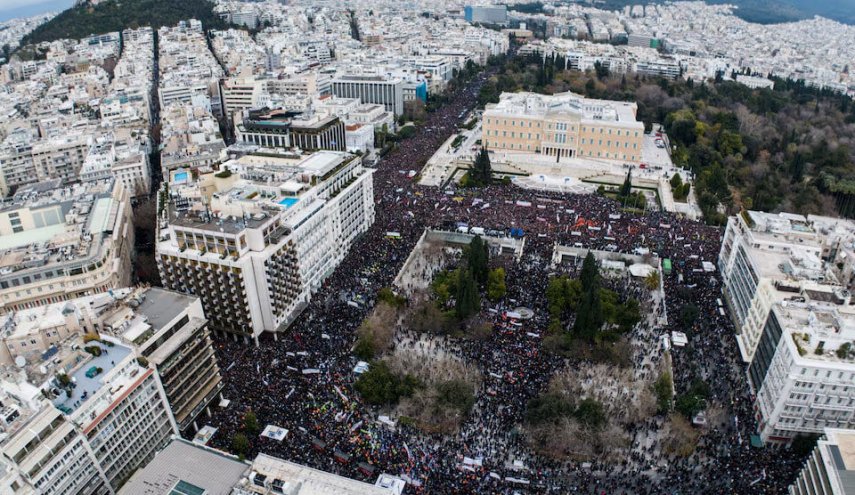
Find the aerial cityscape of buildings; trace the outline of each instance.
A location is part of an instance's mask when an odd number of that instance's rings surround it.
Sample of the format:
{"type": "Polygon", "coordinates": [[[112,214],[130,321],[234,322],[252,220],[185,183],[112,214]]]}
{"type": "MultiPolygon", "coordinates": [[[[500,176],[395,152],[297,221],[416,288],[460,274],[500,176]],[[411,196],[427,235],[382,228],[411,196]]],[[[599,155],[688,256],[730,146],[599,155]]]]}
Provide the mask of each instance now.
{"type": "MultiPolygon", "coordinates": [[[[855,465],[855,220],[826,215],[754,210],[748,197],[729,211],[721,197],[709,197],[715,169],[736,159],[697,152],[696,142],[737,140],[738,155],[758,153],[739,109],[681,128],[673,120],[717,103],[712,99],[685,109],[673,90],[726,84],[756,96],[780,93],[783,80],[831,98],[855,97],[855,27],[819,17],[785,24],[755,25],[733,15],[737,7],[692,1],[628,6],[612,12],[581,3],[415,2],[299,0],[289,2],[217,0],[205,20],[190,18],[152,27],[136,22],[108,32],[19,46],[54,13],[0,23],[0,406],[0,494],[212,494],[599,493],[851,493],[855,465]],[[669,109],[651,122],[649,100],[628,90],[631,79],[669,109]],[[554,71],[584,82],[550,91],[554,71]],[[706,200],[722,220],[716,225],[702,205],[706,200]]],[[[794,154],[818,162],[794,134],[786,153],[764,158],[782,170],[794,154]]],[[[747,166],[737,180],[748,181],[767,171],[747,166]]],[[[96,11],[102,2],[88,0],[73,8],[96,11]]],[[[831,111],[817,99],[810,111],[831,111]]]]}

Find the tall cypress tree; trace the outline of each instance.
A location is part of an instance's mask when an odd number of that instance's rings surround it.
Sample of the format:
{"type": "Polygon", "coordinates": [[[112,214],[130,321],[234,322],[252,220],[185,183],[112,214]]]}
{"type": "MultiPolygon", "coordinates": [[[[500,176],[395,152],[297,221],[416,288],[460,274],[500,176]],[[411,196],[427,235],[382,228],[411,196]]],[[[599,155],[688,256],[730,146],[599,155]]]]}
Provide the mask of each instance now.
{"type": "Polygon", "coordinates": [[[480,300],[477,285],[469,268],[459,270],[455,310],[456,314],[459,319],[464,319],[478,312],[480,308],[480,300]]]}
{"type": "Polygon", "coordinates": [[[480,284],[486,283],[489,270],[488,266],[489,260],[489,252],[487,244],[480,236],[476,235],[471,242],[467,254],[467,264],[475,280],[480,284]]]}
{"type": "Polygon", "coordinates": [[[582,288],[582,298],[578,307],[573,329],[577,336],[593,340],[604,323],[604,316],[600,296],[600,288],[598,268],[593,254],[589,251],[584,260],[580,277],[582,288]]]}
{"type": "Polygon", "coordinates": [[[625,198],[629,196],[631,192],[632,183],[631,178],[631,170],[628,172],[624,182],[621,187],[619,192],[619,196],[625,198]]]}
{"type": "Polygon", "coordinates": [[[492,173],[490,159],[487,151],[485,147],[482,147],[480,152],[476,158],[471,171],[470,172],[470,177],[473,183],[477,186],[485,186],[490,184],[492,176],[492,173]]]}

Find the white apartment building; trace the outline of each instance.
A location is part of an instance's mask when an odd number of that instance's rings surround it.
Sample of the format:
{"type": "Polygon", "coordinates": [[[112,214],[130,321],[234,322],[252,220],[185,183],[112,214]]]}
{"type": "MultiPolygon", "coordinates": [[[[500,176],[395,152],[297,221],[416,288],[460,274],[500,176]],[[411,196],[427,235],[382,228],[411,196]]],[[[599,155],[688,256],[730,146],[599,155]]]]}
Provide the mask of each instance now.
{"type": "Polygon", "coordinates": [[[273,79],[267,81],[269,93],[285,96],[304,95],[315,97],[331,93],[331,85],[332,77],[327,73],[316,70],[309,70],[293,74],[282,74],[273,79]]]}
{"type": "Polygon", "coordinates": [[[177,430],[156,370],[141,365],[132,349],[109,337],[83,340],[76,335],[54,347],[47,356],[31,364],[11,367],[16,373],[5,373],[0,388],[4,404],[11,413],[4,416],[11,421],[5,426],[11,433],[0,446],[7,467],[18,474],[25,488],[41,494],[113,494],[135,470],[147,463],[177,430]]]}
{"type": "Polygon", "coordinates": [[[755,395],[755,408],[761,440],[774,444],[789,443],[796,435],[821,433],[825,428],[855,429],[855,311],[848,300],[835,301],[832,294],[813,293],[812,297],[796,296],[774,304],[767,319],[758,348],[748,369],[748,378],[755,395]]]}
{"type": "Polygon", "coordinates": [[[767,78],[750,76],[742,74],[738,74],[736,77],[736,81],[739,83],[754,89],[764,88],[771,89],[774,87],[774,81],[767,78]]]}
{"type": "MultiPolygon", "coordinates": [[[[16,397],[20,391],[14,389],[3,397],[3,426],[8,435],[0,448],[8,472],[15,473],[18,478],[11,487],[14,493],[37,493],[45,495],[62,494],[92,494],[108,492],[109,483],[88,444],[86,437],[62,413],[47,402],[44,398],[20,400],[16,397]]],[[[39,391],[35,386],[32,390],[39,391]]]]}
{"type": "Polygon", "coordinates": [[[838,302],[846,299],[853,280],[853,249],[855,245],[855,223],[848,220],[815,216],[804,216],[784,213],[776,214],[748,211],[729,219],[722,243],[718,264],[724,285],[723,294],[737,333],[737,342],[744,362],[751,362],[773,304],[795,295],[826,294],[838,302]]]}
{"type": "Polygon", "coordinates": [[[143,358],[153,365],[159,374],[171,409],[181,431],[197,426],[195,420],[220,393],[222,385],[206,319],[199,299],[160,288],[144,288],[123,288],[104,293],[19,311],[0,317],[0,366],[11,366],[17,362],[32,365],[40,365],[44,355],[53,353],[67,342],[89,335],[103,334],[120,339],[123,344],[134,349],[135,355],[143,358]]]}
{"type": "Polygon", "coordinates": [[[113,298],[112,304],[101,309],[101,328],[119,338],[134,349],[136,354],[150,363],[157,371],[176,424],[181,431],[198,431],[197,418],[205,412],[210,415],[210,406],[220,395],[223,386],[206,318],[199,298],[158,288],[123,289],[120,297],[113,298]]]}
{"type": "Polygon", "coordinates": [[[77,179],[78,173],[84,162],[92,139],[85,133],[80,133],[55,137],[35,143],[32,148],[33,161],[36,169],[37,175],[41,180],[60,179],[64,182],[70,182],[77,179]]]}
{"type": "Polygon", "coordinates": [[[267,81],[256,77],[231,77],[222,81],[222,96],[226,114],[230,119],[234,119],[234,116],[246,110],[254,109],[260,107],[263,100],[267,95],[267,81]]]}
{"type": "Polygon", "coordinates": [[[171,435],[179,433],[158,374],[154,369],[141,366],[132,349],[102,336],[101,344],[112,342],[104,346],[99,344],[102,354],[80,362],[66,372],[76,386],[69,397],[61,392],[53,401],[54,405],[67,416],[85,436],[98,464],[108,480],[112,490],[117,490],[133,473],[136,469],[146,464],[158,450],[165,446],[171,435]],[[103,370],[103,378],[99,378],[98,369],[103,370]]]}
{"type": "Polygon", "coordinates": [[[131,137],[127,131],[120,132],[105,134],[96,138],[95,142],[90,148],[87,156],[79,172],[80,180],[84,182],[104,179],[112,176],[123,184],[125,188],[133,197],[149,195],[151,185],[151,176],[149,158],[149,150],[147,134],[143,134],[144,144],[131,137]]]}
{"type": "Polygon", "coordinates": [[[796,481],[789,488],[789,495],[847,495],[851,493],[855,477],[855,431],[842,429],[826,428],[822,437],[818,440],[816,448],[808,458],[796,481]]]}
{"type": "Polygon", "coordinates": [[[121,182],[111,178],[98,181],[61,187],[58,180],[33,185],[20,189],[13,199],[0,207],[0,314],[103,292],[128,285],[130,278],[130,262],[134,241],[130,195],[121,182]]]}
{"type": "Polygon", "coordinates": [[[338,97],[349,98],[359,98],[363,103],[382,104],[386,110],[392,112],[395,116],[403,114],[404,109],[403,80],[396,78],[387,78],[380,76],[341,75],[332,80],[332,94],[338,97]]]}
{"type": "Polygon", "coordinates": [[[158,267],[165,287],[200,297],[213,330],[256,340],[262,332],[284,331],[308,302],[312,294],[341,261],[357,236],[366,231],[374,220],[372,170],[363,168],[360,157],[339,152],[320,151],[309,155],[281,154],[266,150],[264,155],[247,155],[223,164],[218,173],[192,181],[186,172],[173,176],[173,185],[161,192],[159,240],[156,248],[158,267]]]}
{"type": "Polygon", "coordinates": [[[29,130],[19,129],[9,134],[0,146],[0,193],[4,198],[8,195],[11,188],[35,182],[38,180],[32,157],[32,148],[33,140],[29,130]]]}

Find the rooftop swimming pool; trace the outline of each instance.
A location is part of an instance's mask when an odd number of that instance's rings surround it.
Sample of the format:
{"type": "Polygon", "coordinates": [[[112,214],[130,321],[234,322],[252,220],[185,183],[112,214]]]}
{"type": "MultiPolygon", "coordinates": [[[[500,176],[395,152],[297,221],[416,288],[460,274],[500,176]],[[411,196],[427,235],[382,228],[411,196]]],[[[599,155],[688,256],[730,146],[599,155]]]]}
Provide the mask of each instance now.
{"type": "Polygon", "coordinates": [[[178,172],[174,174],[173,178],[173,182],[178,183],[182,182],[186,182],[188,178],[188,173],[186,172],[178,172]]]}
{"type": "Polygon", "coordinates": [[[291,207],[299,201],[299,198],[294,198],[288,197],[283,199],[277,203],[286,207],[286,208],[290,208],[291,207]]]}

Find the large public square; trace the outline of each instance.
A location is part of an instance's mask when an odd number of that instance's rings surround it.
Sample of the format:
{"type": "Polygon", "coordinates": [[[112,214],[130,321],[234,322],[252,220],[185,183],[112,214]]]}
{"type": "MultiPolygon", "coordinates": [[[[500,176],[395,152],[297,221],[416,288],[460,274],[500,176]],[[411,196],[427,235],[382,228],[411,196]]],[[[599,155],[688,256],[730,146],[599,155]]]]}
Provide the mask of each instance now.
{"type": "MultiPolygon", "coordinates": [[[[565,194],[501,185],[465,190],[451,185],[445,189],[417,185],[408,171],[420,168],[461,124],[459,115],[471,109],[485,74],[450,95],[450,102],[428,115],[426,124],[375,164],[376,222],[357,242],[294,324],[275,339],[267,335],[257,347],[222,339],[216,345],[226,385],[223,394],[230,403],[205,420],[217,430],[211,445],[230,451],[233,436],[244,428],[244,415],[251,410],[261,424],[286,428],[290,433],[281,441],[261,437],[251,438],[247,457],[263,452],[358,479],[373,480],[380,471],[407,479],[409,493],[784,493],[800,462],[787,450],[751,448],[749,440],[754,424],[751,400],[739,362],[731,322],[717,310],[720,287],[715,272],[704,271],[703,262],[716,263],[722,230],[662,212],[626,213],[617,202],[595,194],[565,194]],[[358,328],[372,310],[379,290],[399,282],[395,290],[402,294],[413,288],[399,278],[400,270],[427,229],[446,229],[460,222],[496,233],[514,232],[525,241],[516,253],[492,258],[507,269],[507,293],[498,303],[484,303],[479,312],[491,328],[476,340],[448,335],[424,335],[399,325],[393,339],[393,359],[416,362],[448,361],[475,376],[476,404],[453,431],[432,431],[385,416],[390,412],[367,405],[354,388],[356,358],[352,352],[358,328]],[[548,323],[546,289],[551,275],[577,273],[578,262],[554,263],[556,245],[616,253],[651,252],[674,261],[674,272],[663,277],[661,289],[648,290],[622,276],[612,283],[638,297],[644,316],[627,336],[629,364],[618,370],[585,359],[572,361],[543,348],[548,323]],[[587,440],[580,435],[579,447],[562,456],[543,455],[532,448],[531,434],[522,429],[527,402],[562,380],[573,393],[597,397],[620,424],[620,430],[602,442],[602,450],[581,448],[587,440]],[[676,394],[700,379],[709,386],[708,425],[682,434],[691,438],[689,450],[675,448],[670,439],[680,434],[670,415],[656,414],[643,396],[662,367],[671,368],[676,394]],[[518,331],[507,331],[500,315],[520,307],[531,308],[534,317],[521,321],[518,331]],[[660,337],[674,330],[688,333],[688,343],[665,354],[660,337]],[[700,317],[687,329],[674,316],[688,303],[697,307],[700,317]]],[[[426,260],[421,267],[428,278],[433,271],[426,260]]]]}

